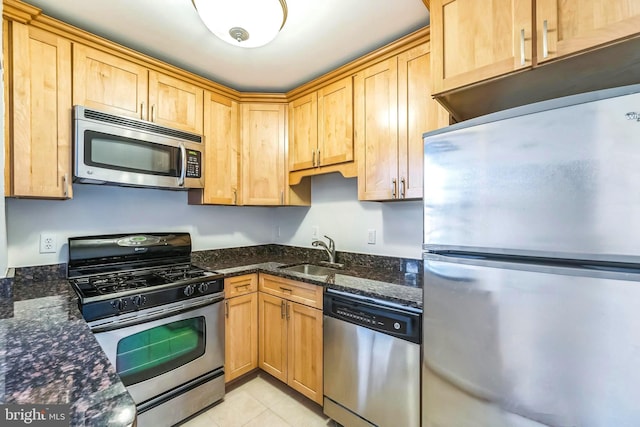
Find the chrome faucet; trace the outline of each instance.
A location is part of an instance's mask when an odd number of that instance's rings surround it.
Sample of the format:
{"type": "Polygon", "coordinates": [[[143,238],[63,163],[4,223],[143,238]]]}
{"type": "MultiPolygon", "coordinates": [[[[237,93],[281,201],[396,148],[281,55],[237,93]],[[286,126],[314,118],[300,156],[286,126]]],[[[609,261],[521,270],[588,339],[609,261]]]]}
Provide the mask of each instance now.
{"type": "Polygon", "coordinates": [[[334,240],[329,237],[325,235],[324,237],[329,240],[329,244],[327,247],[327,245],[324,241],[320,240],[316,240],[312,242],[312,246],[316,247],[320,246],[321,247],[326,251],[329,256],[329,263],[331,264],[335,264],[335,259],[336,255],[335,244],[334,240]]]}

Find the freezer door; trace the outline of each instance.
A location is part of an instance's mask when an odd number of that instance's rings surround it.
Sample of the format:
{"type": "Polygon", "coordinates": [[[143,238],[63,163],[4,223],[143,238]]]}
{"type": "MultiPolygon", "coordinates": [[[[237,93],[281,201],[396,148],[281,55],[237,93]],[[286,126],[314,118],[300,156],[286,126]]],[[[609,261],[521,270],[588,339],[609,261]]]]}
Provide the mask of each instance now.
{"type": "Polygon", "coordinates": [[[452,426],[518,427],[543,426],[637,426],[640,422],[640,310],[640,274],[614,273],[519,263],[508,263],[425,255],[423,334],[422,396],[423,427],[452,426]]]}
{"type": "Polygon", "coordinates": [[[640,217],[640,113],[640,93],[549,110],[478,125],[425,137],[424,240],[426,250],[455,249],[471,251],[618,261],[640,262],[640,229],[637,222],[640,217]]]}

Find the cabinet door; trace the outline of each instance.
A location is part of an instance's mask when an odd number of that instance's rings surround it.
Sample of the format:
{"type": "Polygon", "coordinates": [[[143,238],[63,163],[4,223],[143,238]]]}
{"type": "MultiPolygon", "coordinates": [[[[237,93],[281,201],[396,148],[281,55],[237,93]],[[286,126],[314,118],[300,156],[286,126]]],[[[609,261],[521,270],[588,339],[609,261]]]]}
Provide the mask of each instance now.
{"type": "Polygon", "coordinates": [[[290,171],[313,168],[317,165],[318,127],[317,100],[317,92],[299,98],[289,103],[289,167],[290,171]]]}
{"type": "Polygon", "coordinates": [[[162,125],[198,134],[203,134],[203,89],[199,87],[186,82],[154,71],[149,71],[149,97],[150,111],[149,120],[162,125]]]}
{"type": "Polygon", "coordinates": [[[257,291],[249,294],[228,299],[225,301],[226,307],[225,340],[225,382],[228,382],[258,367],[258,296],[257,291]]]}
{"type": "Polygon", "coordinates": [[[432,98],[432,94],[430,74],[431,70],[431,58],[429,50],[429,44],[424,44],[404,52],[398,56],[398,95],[399,99],[398,110],[398,162],[399,198],[423,198],[423,144],[422,133],[448,125],[448,114],[440,104],[432,98]]]}
{"type": "Polygon", "coordinates": [[[430,9],[431,29],[431,39],[433,59],[433,90],[437,93],[446,91],[524,68],[532,66],[532,0],[432,0],[430,9]]]}
{"type": "Polygon", "coordinates": [[[287,382],[287,335],[286,306],[286,301],[280,298],[259,292],[259,367],[268,373],[284,382],[287,382]]]}
{"type": "Polygon", "coordinates": [[[284,196],[285,166],[284,162],[286,106],[281,104],[243,104],[241,117],[242,139],[242,200],[244,205],[284,205],[284,196]]]}
{"type": "Polygon", "coordinates": [[[359,150],[358,161],[358,199],[363,200],[383,200],[397,198],[398,184],[397,180],[398,170],[397,147],[398,142],[397,125],[397,61],[395,57],[370,67],[357,74],[354,79],[355,105],[355,132],[356,144],[359,150]]]}
{"type": "Polygon", "coordinates": [[[640,1],[634,0],[536,0],[536,19],[538,55],[538,63],[577,52],[611,42],[640,33],[640,1]]]}
{"type": "Polygon", "coordinates": [[[323,311],[292,302],[287,302],[286,314],[288,321],[288,383],[291,387],[317,403],[322,404],[323,396],[323,311]]]}
{"type": "Polygon", "coordinates": [[[11,129],[11,150],[10,168],[11,172],[11,195],[50,198],[71,198],[70,182],[71,176],[71,43],[67,40],[53,34],[15,22],[12,24],[11,92],[12,112],[10,125],[11,129]]]}
{"type": "Polygon", "coordinates": [[[148,69],[142,66],[110,54],[82,45],[74,44],[73,51],[73,104],[84,106],[113,114],[127,116],[139,119],[147,119],[148,69]]]}
{"type": "Polygon", "coordinates": [[[238,103],[215,93],[207,92],[204,107],[205,164],[204,165],[205,183],[202,203],[215,204],[234,205],[238,204],[240,147],[239,140],[239,108],[238,103]]]}
{"type": "Polygon", "coordinates": [[[323,166],[346,162],[353,160],[353,80],[351,76],[321,88],[318,92],[318,153],[317,166],[323,166]]]}

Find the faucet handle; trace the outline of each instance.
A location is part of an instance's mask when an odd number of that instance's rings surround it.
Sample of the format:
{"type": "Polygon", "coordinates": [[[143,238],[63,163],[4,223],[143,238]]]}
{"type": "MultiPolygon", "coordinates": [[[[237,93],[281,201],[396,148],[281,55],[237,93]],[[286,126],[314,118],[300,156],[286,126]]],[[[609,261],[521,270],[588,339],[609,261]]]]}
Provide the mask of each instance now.
{"type": "Polygon", "coordinates": [[[330,236],[324,235],[325,238],[328,239],[329,243],[329,247],[331,251],[332,250],[335,248],[335,244],[334,240],[329,237],[330,236]]]}

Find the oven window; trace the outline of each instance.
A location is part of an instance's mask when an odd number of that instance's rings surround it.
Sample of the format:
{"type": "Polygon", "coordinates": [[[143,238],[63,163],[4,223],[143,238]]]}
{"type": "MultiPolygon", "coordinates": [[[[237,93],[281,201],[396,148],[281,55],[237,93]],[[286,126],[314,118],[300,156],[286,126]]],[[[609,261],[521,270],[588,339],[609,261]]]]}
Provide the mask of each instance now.
{"type": "Polygon", "coordinates": [[[90,131],[85,131],[85,164],[92,166],[97,166],[110,169],[166,176],[177,176],[178,164],[178,148],[160,144],[153,143],[90,131]]]}
{"type": "Polygon", "coordinates": [[[183,365],[203,355],[205,350],[205,317],[196,317],[170,323],[152,328],[126,337],[118,342],[116,357],[116,369],[125,386],[137,383],[154,377],[170,371],[183,365]]]}

